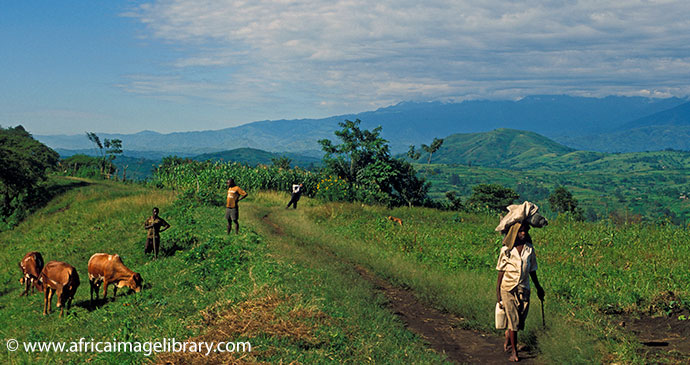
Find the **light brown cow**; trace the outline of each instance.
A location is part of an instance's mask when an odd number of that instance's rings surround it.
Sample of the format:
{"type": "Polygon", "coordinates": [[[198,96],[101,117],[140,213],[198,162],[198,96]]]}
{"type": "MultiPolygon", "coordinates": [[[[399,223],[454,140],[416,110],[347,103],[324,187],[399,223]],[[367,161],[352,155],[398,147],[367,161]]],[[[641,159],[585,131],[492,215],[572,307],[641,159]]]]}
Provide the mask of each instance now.
{"type": "Polygon", "coordinates": [[[39,277],[37,288],[45,293],[44,298],[44,307],[43,314],[46,315],[51,312],[51,301],[54,294],[57,296],[57,307],[61,308],[60,317],[64,316],[63,315],[65,305],[70,309],[73,298],[80,283],[79,275],[74,267],[66,263],[57,261],[50,261],[44,267],[39,277]]]}
{"type": "Polygon", "coordinates": [[[27,295],[30,287],[33,295],[34,291],[34,288],[37,287],[39,276],[44,266],[44,262],[41,253],[33,251],[26,254],[23,259],[19,262],[19,266],[22,272],[22,276],[20,279],[20,283],[25,289],[19,296],[27,295]]]}
{"type": "Polygon", "coordinates": [[[135,273],[124,265],[118,254],[112,255],[105,253],[95,253],[90,259],[88,263],[88,270],[91,292],[91,303],[93,303],[93,293],[96,292],[96,298],[98,301],[98,289],[102,282],[104,287],[103,292],[103,298],[107,301],[107,289],[109,284],[115,284],[113,291],[113,301],[115,300],[117,289],[126,286],[136,292],[140,292],[142,285],[142,279],[139,273],[135,273]]]}

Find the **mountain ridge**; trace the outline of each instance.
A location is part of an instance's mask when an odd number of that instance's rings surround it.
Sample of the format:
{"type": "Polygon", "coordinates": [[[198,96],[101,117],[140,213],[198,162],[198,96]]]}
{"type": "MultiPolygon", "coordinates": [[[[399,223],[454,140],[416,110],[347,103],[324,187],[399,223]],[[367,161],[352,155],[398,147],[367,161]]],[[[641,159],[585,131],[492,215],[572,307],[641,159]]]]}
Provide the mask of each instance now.
{"type": "MultiPolygon", "coordinates": [[[[354,114],[346,114],[318,119],[285,119],[270,121],[265,120],[217,130],[164,133],[144,131],[133,134],[100,134],[102,138],[118,138],[122,140],[124,149],[159,151],[177,151],[187,156],[246,147],[260,149],[271,152],[285,151],[317,157],[320,149],[317,140],[325,138],[334,139],[333,131],[339,129],[338,123],[348,119],[360,119],[362,128],[371,129],[381,125],[383,137],[390,141],[391,150],[395,153],[406,151],[408,146],[428,142],[437,137],[460,133],[472,133],[488,131],[498,128],[508,128],[532,131],[555,139],[572,147],[584,148],[580,145],[588,140],[572,141],[573,137],[613,131],[631,121],[679,106],[686,101],[677,98],[661,99],[610,96],[605,98],[574,97],[562,95],[536,95],[514,101],[506,100],[474,100],[455,103],[431,102],[404,102],[370,111],[354,114]]],[[[53,148],[72,149],[83,149],[92,147],[85,135],[58,135],[54,136],[36,135],[37,139],[53,148]]],[[[644,139],[638,150],[648,149],[644,139]]]]}

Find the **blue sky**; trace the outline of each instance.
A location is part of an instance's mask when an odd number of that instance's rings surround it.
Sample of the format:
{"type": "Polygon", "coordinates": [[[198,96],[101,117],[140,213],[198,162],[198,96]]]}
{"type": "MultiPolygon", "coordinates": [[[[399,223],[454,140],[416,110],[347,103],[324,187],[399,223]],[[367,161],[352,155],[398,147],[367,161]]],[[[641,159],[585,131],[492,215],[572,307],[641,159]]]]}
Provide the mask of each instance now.
{"type": "Polygon", "coordinates": [[[85,1],[4,1],[0,6],[0,126],[22,125],[33,134],[79,134],[85,131],[127,133],[149,130],[161,132],[219,129],[259,120],[273,119],[312,118],[371,110],[404,101],[458,101],[470,99],[513,99],[536,94],[563,94],[587,96],[634,95],[657,97],[687,97],[690,91],[690,2],[656,0],[602,1],[464,1],[406,1],[263,0],[85,1]]]}

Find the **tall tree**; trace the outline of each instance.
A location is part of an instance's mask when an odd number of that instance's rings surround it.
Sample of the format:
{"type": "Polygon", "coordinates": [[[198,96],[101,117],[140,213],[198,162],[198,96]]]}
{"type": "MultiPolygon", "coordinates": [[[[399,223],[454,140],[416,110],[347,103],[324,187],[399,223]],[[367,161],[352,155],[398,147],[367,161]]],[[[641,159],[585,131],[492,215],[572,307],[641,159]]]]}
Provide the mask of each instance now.
{"type": "Polygon", "coordinates": [[[420,145],[425,152],[429,153],[428,164],[430,164],[432,157],[433,153],[434,153],[439,150],[442,145],[444,141],[444,139],[434,138],[430,146],[428,146],[424,144],[420,145]]]}
{"type": "Polygon", "coordinates": [[[88,138],[98,149],[101,162],[101,174],[107,174],[109,176],[113,169],[113,162],[115,158],[123,152],[122,147],[122,141],[119,139],[104,139],[102,143],[99,136],[93,132],[85,132],[88,138]]]}
{"type": "Polygon", "coordinates": [[[359,126],[361,122],[358,118],[357,120],[353,121],[346,120],[338,124],[343,128],[334,132],[334,133],[342,142],[335,146],[330,140],[326,139],[319,140],[318,142],[326,154],[324,158],[326,165],[329,167],[338,175],[353,183],[358,183],[358,172],[376,161],[389,159],[389,152],[388,141],[380,137],[381,127],[379,126],[371,131],[367,130],[362,130],[359,126]]]}
{"type": "Polygon", "coordinates": [[[123,153],[122,146],[122,141],[119,139],[108,139],[104,139],[105,154],[105,158],[107,162],[108,168],[107,173],[109,178],[111,172],[114,171],[113,162],[117,156],[123,153]]]}
{"type": "Polygon", "coordinates": [[[327,139],[318,140],[325,154],[324,161],[327,169],[334,174],[343,178],[351,184],[353,193],[351,198],[368,202],[376,202],[391,205],[420,205],[427,197],[428,186],[423,179],[418,178],[414,169],[408,162],[390,157],[389,147],[386,140],[380,137],[381,126],[370,131],[360,129],[360,120],[351,121],[347,120],[338,124],[343,128],[334,132],[341,142],[336,144],[327,139]]]}
{"type": "Polygon", "coordinates": [[[97,135],[93,132],[86,132],[87,137],[94,145],[98,150],[99,156],[101,160],[100,162],[100,166],[101,174],[103,174],[105,166],[104,162],[105,162],[104,146],[100,139],[98,135],[97,135]]]}

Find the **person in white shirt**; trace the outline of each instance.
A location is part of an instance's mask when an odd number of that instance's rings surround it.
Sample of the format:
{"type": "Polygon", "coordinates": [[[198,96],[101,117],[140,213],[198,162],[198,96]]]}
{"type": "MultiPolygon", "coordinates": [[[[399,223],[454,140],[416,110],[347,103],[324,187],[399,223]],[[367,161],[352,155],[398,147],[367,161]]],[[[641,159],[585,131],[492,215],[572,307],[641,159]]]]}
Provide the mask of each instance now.
{"type": "Polygon", "coordinates": [[[525,221],[514,224],[507,236],[514,237],[514,242],[506,242],[502,248],[497,262],[498,277],[496,291],[497,301],[505,310],[508,327],[505,332],[505,339],[504,348],[506,352],[511,351],[510,361],[519,362],[517,352],[517,332],[524,329],[525,322],[529,309],[530,287],[530,277],[537,290],[537,295],[541,301],[544,297],[544,290],[539,282],[536,271],[538,266],[535,253],[529,233],[530,225],[525,221]],[[516,230],[517,234],[511,235],[516,230]]]}
{"type": "Polygon", "coordinates": [[[297,203],[299,200],[301,196],[303,185],[303,184],[299,183],[301,184],[293,184],[292,186],[292,190],[291,199],[288,204],[287,203],[286,209],[290,207],[290,205],[293,205],[293,209],[296,209],[297,205],[297,203]]]}

